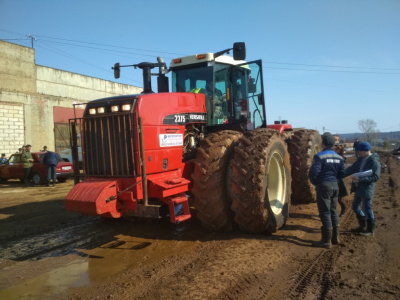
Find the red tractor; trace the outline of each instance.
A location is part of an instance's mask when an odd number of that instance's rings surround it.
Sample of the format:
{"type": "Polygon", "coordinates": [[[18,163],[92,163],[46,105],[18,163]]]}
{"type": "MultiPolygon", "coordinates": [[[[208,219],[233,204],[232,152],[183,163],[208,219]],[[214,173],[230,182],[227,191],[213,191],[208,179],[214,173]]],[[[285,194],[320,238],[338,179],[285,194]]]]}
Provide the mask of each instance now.
{"type": "MultiPolygon", "coordinates": [[[[295,130],[285,120],[268,126],[266,121],[261,60],[250,62],[245,61],[245,43],[235,43],[232,48],[215,53],[207,53],[178,58],[172,61],[169,70],[160,58],[157,63],[142,63],[130,66],[143,69],[144,89],[141,94],[120,96],[96,100],[87,103],[83,118],[70,120],[73,155],[77,156],[77,137],[79,133],[82,138],[83,173],[75,176],[76,184],[66,197],[65,204],[67,209],[85,214],[116,218],[127,216],[159,218],[167,207],[171,222],[177,223],[191,217],[188,200],[193,195],[196,216],[206,228],[217,231],[231,231],[237,224],[243,232],[272,233],[285,224],[288,216],[290,202],[301,203],[314,201],[315,192],[307,176],[314,154],[319,151],[321,139],[318,131],[301,129],[295,130]],[[158,93],[153,93],[151,86],[151,69],[158,67],[158,93]],[[168,72],[172,73],[172,92],[168,91],[168,72]],[[225,56],[232,49],[234,57],[225,56]]],[[[117,79],[123,66],[115,64],[114,71],[117,79]]]]}

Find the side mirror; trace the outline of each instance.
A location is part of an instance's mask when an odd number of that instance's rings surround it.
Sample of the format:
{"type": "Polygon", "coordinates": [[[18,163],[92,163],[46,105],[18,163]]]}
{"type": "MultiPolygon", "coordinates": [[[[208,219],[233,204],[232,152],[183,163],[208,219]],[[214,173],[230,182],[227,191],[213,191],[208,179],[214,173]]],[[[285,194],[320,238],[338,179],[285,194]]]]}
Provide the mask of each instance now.
{"type": "Polygon", "coordinates": [[[264,103],[263,99],[262,94],[259,94],[258,97],[258,104],[260,105],[264,105],[264,103]]]}
{"type": "Polygon", "coordinates": [[[235,42],[233,46],[233,56],[234,60],[245,60],[246,58],[246,47],[244,42],[235,42]]]}
{"type": "Polygon", "coordinates": [[[115,66],[111,68],[114,70],[114,78],[116,79],[120,78],[120,65],[119,63],[115,63],[114,65],[115,66]]]}

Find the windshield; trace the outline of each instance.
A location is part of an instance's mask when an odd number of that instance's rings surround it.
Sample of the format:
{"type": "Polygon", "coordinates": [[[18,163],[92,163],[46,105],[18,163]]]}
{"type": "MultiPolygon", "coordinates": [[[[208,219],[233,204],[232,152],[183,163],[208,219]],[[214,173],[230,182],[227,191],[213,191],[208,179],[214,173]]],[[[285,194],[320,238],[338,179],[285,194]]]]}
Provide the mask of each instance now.
{"type": "Polygon", "coordinates": [[[233,65],[214,63],[207,65],[191,65],[186,68],[176,69],[172,71],[172,92],[186,92],[203,93],[206,97],[206,104],[208,119],[208,125],[213,125],[239,123],[243,124],[246,129],[250,130],[265,125],[264,104],[261,69],[261,61],[238,65],[233,65]]]}

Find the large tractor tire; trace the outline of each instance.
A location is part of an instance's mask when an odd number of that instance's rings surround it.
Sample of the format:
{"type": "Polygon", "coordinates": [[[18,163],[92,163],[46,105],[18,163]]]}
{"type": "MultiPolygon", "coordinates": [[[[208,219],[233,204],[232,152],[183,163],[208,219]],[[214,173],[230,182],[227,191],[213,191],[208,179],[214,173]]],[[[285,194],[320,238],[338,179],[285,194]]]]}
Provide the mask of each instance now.
{"type": "Polygon", "coordinates": [[[226,130],[209,134],[202,142],[201,146],[197,149],[194,171],[192,175],[193,181],[193,187],[191,191],[195,197],[194,204],[196,211],[196,215],[204,227],[210,230],[222,232],[227,232],[232,230],[234,226],[233,215],[231,210],[230,181],[230,176],[231,170],[230,165],[230,161],[233,155],[233,150],[242,134],[242,133],[230,130],[226,130]]]}
{"type": "Polygon", "coordinates": [[[314,155],[321,151],[321,137],[318,131],[303,129],[294,132],[288,144],[288,148],[290,155],[290,159],[292,174],[292,192],[291,203],[296,204],[310,203],[311,202],[316,201],[315,187],[311,183],[308,176],[310,168],[312,164],[314,155]]]}
{"type": "Polygon", "coordinates": [[[248,132],[239,140],[239,144],[235,149],[235,154],[232,160],[232,173],[231,177],[232,189],[232,209],[235,214],[235,221],[243,232],[271,234],[284,225],[288,217],[290,201],[290,161],[287,146],[282,135],[275,130],[265,129],[256,129],[256,130],[248,132]]]}

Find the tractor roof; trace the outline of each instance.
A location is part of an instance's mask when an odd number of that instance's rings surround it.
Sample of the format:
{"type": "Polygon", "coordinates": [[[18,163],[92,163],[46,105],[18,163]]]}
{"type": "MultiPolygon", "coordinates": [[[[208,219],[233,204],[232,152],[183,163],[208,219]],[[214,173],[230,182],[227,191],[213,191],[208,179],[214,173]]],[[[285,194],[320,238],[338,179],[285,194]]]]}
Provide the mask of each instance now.
{"type": "Polygon", "coordinates": [[[245,61],[241,60],[234,60],[233,57],[221,55],[214,59],[214,53],[205,53],[203,54],[199,54],[182,57],[174,59],[171,61],[170,68],[174,68],[184,66],[196,64],[201,63],[210,62],[214,61],[220,63],[232,65],[237,65],[241,64],[246,63],[245,61]]]}

